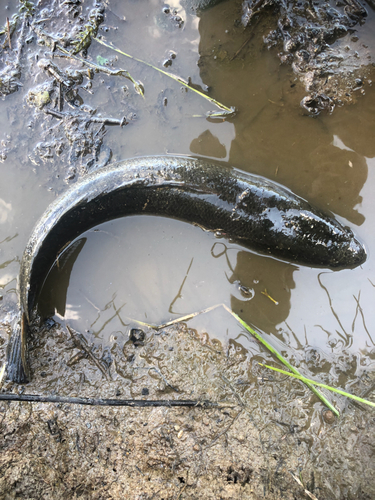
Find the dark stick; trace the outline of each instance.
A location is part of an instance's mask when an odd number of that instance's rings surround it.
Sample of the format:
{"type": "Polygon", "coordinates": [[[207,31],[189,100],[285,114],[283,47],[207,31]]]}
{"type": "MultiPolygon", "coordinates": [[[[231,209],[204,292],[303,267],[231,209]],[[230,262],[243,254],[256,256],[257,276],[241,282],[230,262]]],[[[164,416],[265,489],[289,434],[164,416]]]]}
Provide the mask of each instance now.
{"type": "MultiPolygon", "coordinates": [[[[89,117],[85,118],[88,122],[101,123],[104,125],[118,125],[122,127],[122,126],[127,124],[126,119],[126,117],[123,117],[120,121],[120,119],[100,117],[88,116],[89,117]]],[[[44,111],[45,113],[53,116],[59,119],[63,119],[67,116],[72,116],[67,114],[59,112],[49,108],[45,108],[44,111]]]]}
{"type": "Polygon", "coordinates": [[[45,108],[44,111],[45,113],[55,117],[59,119],[63,119],[67,115],[63,113],[47,108],[45,108]]]}
{"type": "Polygon", "coordinates": [[[10,26],[9,22],[9,18],[7,16],[6,18],[7,28],[8,42],[10,50],[12,50],[11,41],[10,26]]]}
{"type": "MultiPolygon", "coordinates": [[[[242,45],[237,51],[230,59],[230,62],[234,60],[240,53],[245,47],[252,39],[254,35],[254,32],[252,32],[249,37],[242,45]]],[[[253,29],[258,23],[259,19],[259,17],[253,25],[253,29]]]]}
{"type": "Polygon", "coordinates": [[[58,102],[59,112],[61,112],[63,108],[62,103],[62,84],[63,83],[59,82],[59,91],[58,102]]]}
{"type": "Polygon", "coordinates": [[[77,404],[95,406],[118,406],[141,407],[198,407],[202,408],[223,407],[230,407],[234,405],[207,401],[181,400],[136,400],[104,399],[82,398],[76,397],[54,396],[28,395],[8,394],[0,393],[0,400],[7,401],[18,401],[39,402],[58,403],[77,404]]]}

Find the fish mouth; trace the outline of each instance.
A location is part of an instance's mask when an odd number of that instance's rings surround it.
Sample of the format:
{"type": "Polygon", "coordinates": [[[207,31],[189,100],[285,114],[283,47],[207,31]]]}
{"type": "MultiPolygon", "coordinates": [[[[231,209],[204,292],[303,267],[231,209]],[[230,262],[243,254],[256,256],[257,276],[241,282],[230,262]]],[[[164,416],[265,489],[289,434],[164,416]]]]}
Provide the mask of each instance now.
{"type": "Polygon", "coordinates": [[[363,244],[359,240],[352,236],[348,244],[343,247],[342,251],[338,257],[335,267],[339,267],[352,268],[356,267],[362,264],[366,261],[367,257],[367,253],[365,248],[363,244]]]}
{"type": "Polygon", "coordinates": [[[351,252],[353,259],[353,263],[355,263],[355,265],[359,265],[365,262],[367,257],[367,253],[365,248],[364,246],[360,241],[353,237],[352,241],[350,243],[348,251],[351,252]]]}

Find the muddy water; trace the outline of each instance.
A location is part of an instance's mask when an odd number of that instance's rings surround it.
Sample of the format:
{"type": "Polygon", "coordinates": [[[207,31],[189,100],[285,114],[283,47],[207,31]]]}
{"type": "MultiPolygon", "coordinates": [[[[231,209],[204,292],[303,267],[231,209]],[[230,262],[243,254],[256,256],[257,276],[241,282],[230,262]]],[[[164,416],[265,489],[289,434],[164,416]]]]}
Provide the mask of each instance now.
{"type": "MultiPolygon", "coordinates": [[[[315,349],[323,359],[343,352],[354,359],[342,383],[374,367],[375,343],[373,303],[375,299],[374,237],[375,217],[373,192],[375,188],[374,89],[368,82],[355,104],[315,118],[306,116],[298,104],[305,93],[290,69],[280,65],[275,53],[264,48],[261,37],[272,27],[273,19],[261,21],[253,38],[235,22],[240,18],[240,2],[225,2],[197,17],[186,11],[177,2],[171,2],[185,21],[180,29],[161,12],[162,2],[150,0],[140,10],[138,2],[107,1],[106,17],[100,31],[104,39],[161,68],[172,51],[176,54],[168,71],[192,80],[221,102],[238,110],[235,117],[226,121],[206,119],[204,113],[216,109],[213,105],[153,70],[117,54],[94,42],[89,51],[89,58],[106,57],[117,67],[125,68],[145,86],[145,98],[135,94],[130,82],[119,77],[97,76],[93,82],[93,94],[83,94],[85,103],[98,108],[103,115],[117,117],[133,115],[128,126],[121,128],[108,128],[105,141],[113,151],[113,160],[148,154],[190,154],[212,158],[277,181],[350,226],[366,245],[369,257],[364,265],[352,270],[334,271],[304,267],[256,254],[194,226],[160,217],[131,217],[106,223],[85,233],[68,248],[48,277],[40,302],[40,311],[85,333],[90,341],[105,345],[125,342],[135,319],[156,324],[221,303],[228,305],[244,319],[265,334],[268,340],[294,359],[309,361],[310,352],[315,349]],[[236,58],[231,58],[246,41],[245,46],[236,58]]],[[[25,94],[35,83],[25,73],[23,88],[0,103],[2,120],[0,135],[8,156],[0,165],[0,292],[3,298],[3,310],[9,319],[16,302],[16,280],[23,249],[33,225],[51,201],[75,179],[65,180],[65,168],[57,158],[36,162],[33,151],[41,133],[57,122],[34,113],[25,102],[25,94]]],[[[226,343],[235,337],[246,349],[251,347],[242,329],[220,310],[193,319],[190,325],[226,343]]],[[[25,58],[44,53],[33,41],[26,51],[25,58]]]]}

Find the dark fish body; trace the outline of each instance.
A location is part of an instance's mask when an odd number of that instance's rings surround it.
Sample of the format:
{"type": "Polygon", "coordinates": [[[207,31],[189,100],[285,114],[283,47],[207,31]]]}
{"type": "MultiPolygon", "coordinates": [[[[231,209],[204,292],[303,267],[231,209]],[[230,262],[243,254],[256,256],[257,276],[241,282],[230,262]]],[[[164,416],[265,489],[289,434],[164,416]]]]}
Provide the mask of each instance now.
{"type": "Polygon", "coordinates": [[[287,260],[313,266],[334,268],[343,267],[353,267],[364,262],[366,255],[364,248],[354,237],[352,232],[334,219],[315,209],[308,203],[285,188],[262,177],[192,158],[161,156],[126,160],[101,169],[85,177],[69,189],[49,206],[35,227],[24,252],[19,275],[20,321],[13,332],[8,353],[8,379],[19,382],[28,378],[27,349],[27,326],[44,280],[59,254],[68,244],[85,231],[103,222],[126,215],[149,214],[166,216],[197,224],[207,229],[220,232],[249,248],[287,260]]]}

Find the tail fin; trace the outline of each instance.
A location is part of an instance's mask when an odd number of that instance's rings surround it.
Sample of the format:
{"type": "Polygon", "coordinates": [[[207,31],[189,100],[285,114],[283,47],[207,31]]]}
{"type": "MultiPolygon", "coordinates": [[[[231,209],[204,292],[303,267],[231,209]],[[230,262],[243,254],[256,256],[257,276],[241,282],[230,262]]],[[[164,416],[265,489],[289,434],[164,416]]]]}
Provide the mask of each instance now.
{"type": "Polygon", "coordinates": [[[13,329],[7,350],[7,379],[17,383],[26,383],[30,380],[27,356],[27,322],[23,314],[21,320],[17,322],[13,329]]]}

